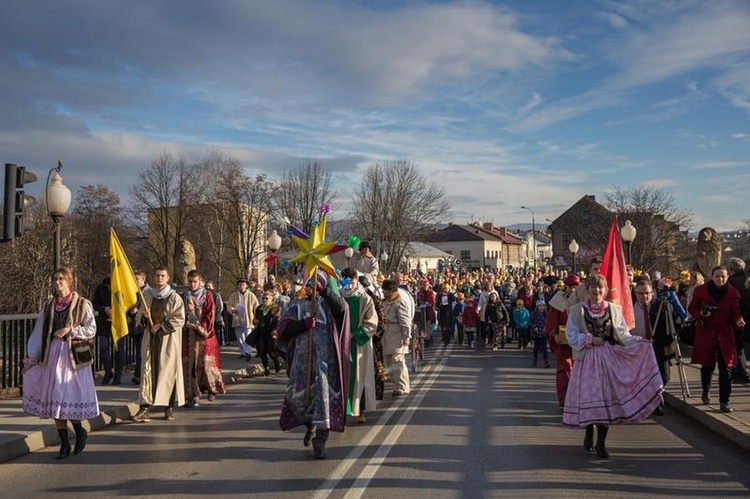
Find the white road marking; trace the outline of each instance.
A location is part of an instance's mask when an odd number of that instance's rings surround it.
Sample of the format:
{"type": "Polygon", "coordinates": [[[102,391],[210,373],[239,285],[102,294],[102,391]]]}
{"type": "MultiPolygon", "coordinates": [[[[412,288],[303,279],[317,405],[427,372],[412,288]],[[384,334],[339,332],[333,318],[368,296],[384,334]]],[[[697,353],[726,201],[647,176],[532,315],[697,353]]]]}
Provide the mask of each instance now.
{"type": "MultiPolygon", "coordinates": [[[[348,499],[360,498],[364,493],[367,486],[402,433],[418,407],[442,370],[446,358],[444,350],[440,348],[440,352],[435,351],[433,355],[440,356],[439,361],[428,365],[415,377],[413,385],[420,386],[417,390],[412,389],[410,395],[417,393],[413,398],[405,396],[390,406],[370,430],[331,473],[321,485],[314,495],[312,499],[325,499],[335,490],[337,485],[346,475],[359,458],[402,406],[409,400],[409,405],[396,424],[386,436],[383,442],[357,478],[345,496],[348,499]]],[[[452,344],[448,351],[452,350],[452,344]]]]}

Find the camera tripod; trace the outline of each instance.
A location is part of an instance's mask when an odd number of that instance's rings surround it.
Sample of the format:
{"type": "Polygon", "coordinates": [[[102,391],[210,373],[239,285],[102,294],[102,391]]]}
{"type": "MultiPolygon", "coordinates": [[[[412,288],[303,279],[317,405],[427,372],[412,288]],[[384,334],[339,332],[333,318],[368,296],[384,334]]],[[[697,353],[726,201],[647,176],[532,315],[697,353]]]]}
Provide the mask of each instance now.
{"type": "Polygon", "coordinates": [[[673,317],[669,310],[668,297],[661,297],[660,303],[654,323],[651,328],[652,331],[656,331],[656,327],[659,323],[662,313],[665,313],[665,321],[667,332],[673,339],[673,344],[675,355],[675,360],[680,380],[680,385],[683,402],[686,402],[686,398],[691,396],[690,393],[686,375],[682,361],[681,349],[679,343],[679,339],[673,317]]]}

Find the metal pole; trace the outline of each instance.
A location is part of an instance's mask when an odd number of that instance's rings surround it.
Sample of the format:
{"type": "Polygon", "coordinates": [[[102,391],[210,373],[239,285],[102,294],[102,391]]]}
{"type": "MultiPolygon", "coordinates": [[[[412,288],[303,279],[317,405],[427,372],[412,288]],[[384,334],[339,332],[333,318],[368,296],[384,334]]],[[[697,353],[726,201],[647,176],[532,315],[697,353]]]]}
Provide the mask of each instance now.
{"type": "Polygon", "coordinates": [[[61,267],[61,245],[60,238],[59,217],[53,217],[54,235],[54,249],[53,247],[54,255],[54,265],[53,272],[61,267]]]}
{"type": "Polygon", "coordinates": [[[534,211],[530,209],[532,213],[532,234],[533,246],[532,244],[533,250],[533,263],[535,271],[537,270],[536,260],[537,258],[536,234],[535,225],[535,218],[534,211]]]}
{"type": "Polygon", "coordinates": [[[628,241],[628,257],[627,262],[629,266],[631,263],[631,251],[632,241],[628,241]]]}
{"type": "Polygon", "coordinates": [[[533,209],[526,206],[521,206],[521,209],[524,209],[530,211],[532,215],[532,231],[533,241],[532,245],[533,253],[533,264],[536,271],[536,257],[537,259],[536,250],[536,241],[535,218],[535,213],[533,209]]]}

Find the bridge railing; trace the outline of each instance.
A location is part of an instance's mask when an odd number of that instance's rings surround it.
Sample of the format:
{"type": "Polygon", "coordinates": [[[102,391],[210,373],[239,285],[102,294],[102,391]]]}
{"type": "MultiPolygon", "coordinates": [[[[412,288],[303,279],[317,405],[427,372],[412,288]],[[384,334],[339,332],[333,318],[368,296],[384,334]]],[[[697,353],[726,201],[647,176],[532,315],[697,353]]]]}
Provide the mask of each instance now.
{"type": "MultiPolygon", "coordinates": [[[[26,349],[29,338],[34,328],[38,314],[17,314],[15,315],[0,315],[0,389],[4,390],[22,387],[22,361],[26,356],[26,349]]],[[[132,337],[128,334],[123,341],[125,353],[125,365],[133,364],[135,360],[135,345],[132,337]]],[[[103,363],[99,353],[98,340],[94,350],[94,371],[103,370],[103,363]]],[[[113,358],[113,345],[110,341],[109,358],[113,358]]]]}

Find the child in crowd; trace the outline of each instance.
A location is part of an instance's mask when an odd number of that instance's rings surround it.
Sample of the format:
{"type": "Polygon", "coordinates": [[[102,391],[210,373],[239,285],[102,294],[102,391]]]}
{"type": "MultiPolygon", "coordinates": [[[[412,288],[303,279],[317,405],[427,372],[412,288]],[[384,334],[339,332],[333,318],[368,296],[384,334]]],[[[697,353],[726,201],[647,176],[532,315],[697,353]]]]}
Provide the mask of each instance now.
{"type": "Polygon", "coordinates": [[[467,346],[471,347],[474,342],[477,324],[479,320],[479,315],[477,311],[477,300],[470,298],[467,301],[463,309],[462,319],[462,325],[466,335],[467,346]]]}
{"type": "Polygon", "coordinates": [[[529,343],[529,327],[530,315],[528,310],[524,306],[524,300],[516,300],[516,306],[513,312],[513,317],[518,337],[518,349],[527,348],[529,343]]]}
{"type": "Polygon", "coordinates": [[[546,303],[542,300],[538,300],[536,303],[536,307],[530,318],[530,326],[531,334],[534,340],[533,362],[533,366],[537,365],[539,353],[542,353],[545,367],[549,369],[550,365],[548,358],[547,343],[546,337],[544,333],[544,329],[546,321],[546,303]]]}
{"type": "Polygon", "coordinates": [[[494,290],[490,292],[488,301],[486,307],[485,317],[489,327],[487,342],[487,346],[497,351],[497,340],[500,339],[500,348],[505,348],[506,336],[505,337],[506,328],[509,322],[509,314],[503,303],[499,298],[499,294],[494,290]]]}
{"type": "Polygon", "coordinates": [[[456,292],[456,302],[454,306],[454,315],[456,328],[458,337],[458,341],[459,345],[463,345],[464,340],[464,336],[463,313],[465,307],[464,298],[464,292],[456,292]]]}

